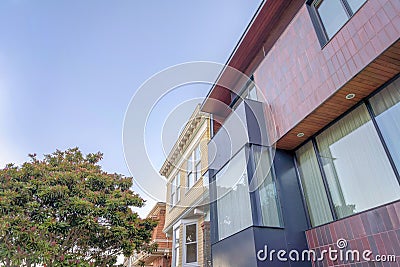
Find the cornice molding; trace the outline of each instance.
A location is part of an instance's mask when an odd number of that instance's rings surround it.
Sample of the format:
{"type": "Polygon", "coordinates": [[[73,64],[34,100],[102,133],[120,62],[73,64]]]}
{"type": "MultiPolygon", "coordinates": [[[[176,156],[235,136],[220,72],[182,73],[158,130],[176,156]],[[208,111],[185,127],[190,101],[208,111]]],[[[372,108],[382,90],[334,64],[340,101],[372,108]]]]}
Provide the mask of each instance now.
{"type": "Polygon", "coordinates": [[[178,139],[171,150],[167,158],[163,164],[161,168],[159,173],[163,176],[167,178],[170,173],[181,158],[197,132],[201,127],[205,121],[209,119],[209,114],[204,112],[200,111],[200,105],[201,104],[197,105],[195,110],[192,114],[181,133],[178,139]]]}

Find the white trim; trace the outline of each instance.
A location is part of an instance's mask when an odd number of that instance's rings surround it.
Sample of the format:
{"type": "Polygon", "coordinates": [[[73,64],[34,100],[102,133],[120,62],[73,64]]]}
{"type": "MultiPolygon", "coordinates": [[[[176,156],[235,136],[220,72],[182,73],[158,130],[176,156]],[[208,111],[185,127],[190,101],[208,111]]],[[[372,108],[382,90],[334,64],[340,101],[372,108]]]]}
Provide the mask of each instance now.
{"type": "Polygon", "coordinates": [[[180,237],[181,236],[179,236],[176,238],[175,235],[177,229],[179,229],[179,235],[180,235],[180,233],[179,224],[177,228],[176,226],[173,230],[172,239],[172,254],[171,267],[174,267],[179,266],[179,262],[176,261],[180,260],[176,258],[176,249],[180,250],[180,247],[182,247],[182,242],[179,242],[179,244],[177,248],[176,245],[176,239],[178,239],[179,241],[180,237]]]}
{"type": "Polygon", "coordinates": [[[205,194],[204,194],[199,198],[198,198],[196,202],[191,205],[191,206],[178,216],[165,228],[163,230],[164,233],[168,233],[171,229],[172,226],[172,229],[176,227],[176,225],[181,224],[181,222],[186,220],[188,219],[181,219],[179,218],[183,218],[186,216],[203,202],[209,195],[208,191],[207,190],[205,194]],[[175,222],[175,224],[172,223],[175,222]]]}
{"type": "Polygon", "coordinates": [[[187,221],[183,223],[183,239],[181,243],[182,245],[182,266],[199,266],[198,261],[199,263],[199,239],[198,237],[199,233],[199,229],[198,220],[196,219],[192,219],[190,220],[184,220],[187,221]],[[186,260],[186,226],[188,225],[195,225],[196,227],[196,240],[197,241],[189,243],[191,244],[195,243],[196,245],[196,262],[187,263],[186,260]]]}
{"type": "MultiPolygon", "coordinates": [[[[180,171],[182,166],[184,162],[187,158],[188,154],[191,153],[196,145],[197,144],[199,144],[201,140],[200,139],[203,134],[207,132],[206,131],[208,126],[207,120],[205,120],[202,124],[195,136],[194,136],[188,146],[176,165],[180,167],[174,168],[173,169],[169,175],[167,181],[168,183],[176,174],[176,172],[180,171]]],[[[185,174],[187,174],[187,170],[185,170],[185,174]]]]}

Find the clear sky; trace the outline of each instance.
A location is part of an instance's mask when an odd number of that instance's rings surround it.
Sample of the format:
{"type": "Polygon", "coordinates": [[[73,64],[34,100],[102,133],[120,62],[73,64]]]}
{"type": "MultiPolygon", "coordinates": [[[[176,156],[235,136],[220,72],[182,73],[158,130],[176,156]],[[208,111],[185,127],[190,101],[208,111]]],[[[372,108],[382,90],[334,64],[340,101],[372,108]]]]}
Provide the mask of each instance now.
{"type": "MultiPolygon", "coordinates": [[[[103,0],[0,0],[0,167],[10,162],[19,163],[27,160],[27,153],[47,154],[56,150],[79,146],[84,153],[100,151],[104,153],[103,168],[107,171],[130,175],[125,164],[122,145],[122,128],[125,111],[134,92],[148,78],[167,67],[189,61],[211,61],[225,63],[259,5],[261,0],[235,0],[171,1],[103,0]]],[[[155,155],[162,150],[158,139],[149,148],[155,155]]],[[[194,86],[195,95],[203,95],[208,91],[208,87],[194,86]]],[[[144,216],[151,207],[151,203],[139,213],[144,216]]],[[[155,165],[161,164],[164,158],[156,156],[155,165]]],[[[156,114],[152,114],[157,123],[156,114]]]]}

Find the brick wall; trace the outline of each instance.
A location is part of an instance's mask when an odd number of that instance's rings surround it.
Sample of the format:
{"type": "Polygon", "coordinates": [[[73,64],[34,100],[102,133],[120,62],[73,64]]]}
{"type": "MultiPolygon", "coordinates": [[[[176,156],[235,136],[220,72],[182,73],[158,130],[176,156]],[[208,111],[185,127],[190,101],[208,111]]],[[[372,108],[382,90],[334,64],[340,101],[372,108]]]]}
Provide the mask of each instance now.
{"type": "Polygon", "coordinates": [[[163,231],[165,220],[165,212],[166,214],[165,207],[164,208],[160,210],[154,219],[159,222],[153,231],[152,236],[152,240],[157,240],[159,250],[160,249],[170,249],[171,247],[172,241],[171,237],[167,242],[167,237],[163,231]]]}
{"type": "Polygon", "coordinates": [[[306,5],[303,6],[287,28],[266,56],[254,74],[255,81],[265,94],[272,109],[278,130],[278,139],[290,130],[310,113],[393,43],[400,37],[400,0],[368,0],[364,5],[330,41],[327,45],[321,48],[309,15],[306,5]]]}
{"type": "Polygon", "coordinates": [[[155,267],[170,267],[171,265],[171,259],[164,256],[162,256],[157,258],[153,261],[153,262],[152,266],[155,267]]]}
{"type": "Polygon", "coordinates": [[[377,262],[366,262],[362,260],[355,265],[339,260],[332,262],[326,256],[324,261],[313,262],[313,266],[336,266],[340,267],[349,266],[400,266],[400,201],[395,203],[384,206],[371,210],[322,226],[314,228],[306,232],[306,235],[309,248],[319,252],[330,247],[337,250],[336,241],[341,238],[345,239],[347,243],[345,250],[357,250],[361,253],[365,250],[371,250],[374,255],[397,255],[396,262],[387,262],[383,263],[377,262]]]}
{"type": "MultiPolygon", "coordinates": [[[[209,222],[205,222],[203,217],[199,217],[197,221],[198,233],[197,237],[198,253],[198,266],[211,266],[205,264],[205,256],[206,258],[205,252],[207,255],[207,257],[210,257],[211,251],[208,250],[210,245],[204,238],[208,236],[208,242],[210,241],[209,236],[209,222]],[[208,225],[208,229],[204,229],[203,225],[208,225]],[[207,244],[205,248],[205,243],[207,244]]],[[[178,262],[179,267],[184,266],[182,265],[183,259],[183,250],[185,245],[184,234],[184,226],[183,224],[179,226],[180,231],[180,235],[179,240],[180,238],[179,257],[178,262]]]]}
{"type": "Polygon", "coordinates": [[[212,265],[211,250],[210,223],[209,221],[203,221],[203,222],[201,225],[202,239],[203,239],[202,243],[203,249],[203,266],[207,267],[211,267],[212,265]]]}

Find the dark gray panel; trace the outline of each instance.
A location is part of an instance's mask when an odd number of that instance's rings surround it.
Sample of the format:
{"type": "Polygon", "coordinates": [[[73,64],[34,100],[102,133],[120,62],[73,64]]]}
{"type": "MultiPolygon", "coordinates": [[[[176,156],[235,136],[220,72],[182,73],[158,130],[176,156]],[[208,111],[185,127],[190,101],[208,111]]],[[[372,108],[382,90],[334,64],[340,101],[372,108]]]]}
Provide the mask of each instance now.
{"type": "Polygon", "coordinates": [[[270,127],[275,127],[272,125],[267,125],[266,117],[264,112],[265,104],[257,101],[246,99],[245,102],[246,113],[247,125],[248,129],[249,143],[266,146],[270,146],[268,139],[268,134],[267,129],[270,127]]]}
{"type": "Polygon", "coordinates": [[[253,233],[253,228],[251,227],[236,234],[213,245],[212,246],[212,251],[213,267],[244,267],[257,266],[255,254],[254,242],[253,233]]]}
{"type": "MultiPolygon", "coordinates": [[[[285,237],[288,251],[295,249],[301,251],[309,248],[308,247],[305,235],[305,231],[308,229],[306,215],[306,211],[303,203],[297,176],[294,164],[294,155],[290,152],[282,150],[276,150],[274,161],[275,172],[276,174],[277,186],[282,208],[282,214],[285,230],[285,237]]],[[[303,263],[301,262],[292,263],[291,266],[310,266],[312,265],[308,262],[303,263]]]]}

